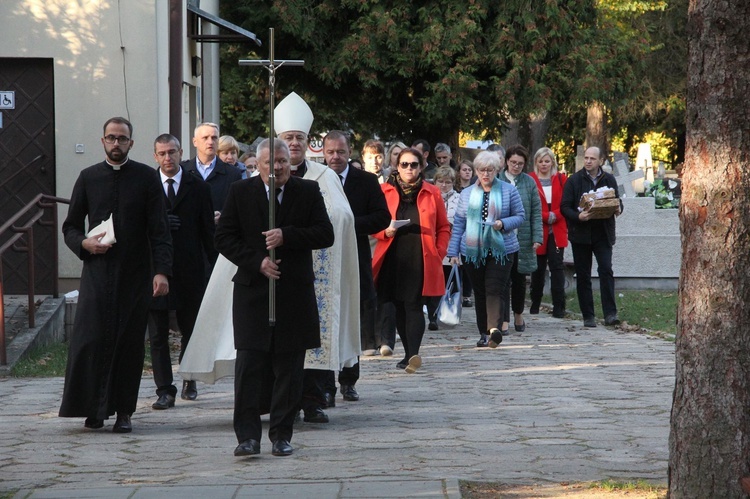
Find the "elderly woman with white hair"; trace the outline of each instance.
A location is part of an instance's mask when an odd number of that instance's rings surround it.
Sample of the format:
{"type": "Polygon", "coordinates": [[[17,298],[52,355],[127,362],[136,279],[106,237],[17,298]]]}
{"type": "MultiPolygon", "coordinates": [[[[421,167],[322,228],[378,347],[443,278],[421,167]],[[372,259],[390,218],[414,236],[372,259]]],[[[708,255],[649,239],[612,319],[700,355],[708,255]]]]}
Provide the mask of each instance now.
{"type": "Polygon", "coordinates": [[[477,182],[461,192],[454,218],[453,230],[448,249],[448,255],[452,264],[460,264],[460,255],[464,255],[474,288],[477,325],[480,335],[477,346],[496,348],[502,341],[501,327],[505,305],[508,299],[510,273],[519,248],[515,230],[523,223],[525,216],[523,205],[517,189],[512,185],[498,179],[497,174],[501,165],[500,158],[493,152],[483,151],[478,154],[473,163],[478,177],[477,182]]]}

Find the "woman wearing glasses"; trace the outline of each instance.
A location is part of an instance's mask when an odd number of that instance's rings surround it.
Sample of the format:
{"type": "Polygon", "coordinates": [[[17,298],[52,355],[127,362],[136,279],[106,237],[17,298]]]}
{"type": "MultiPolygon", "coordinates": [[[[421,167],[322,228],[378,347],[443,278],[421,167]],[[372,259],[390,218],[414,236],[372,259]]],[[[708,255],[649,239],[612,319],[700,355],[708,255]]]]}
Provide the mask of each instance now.
{"type": "Polygon", "coordinates": [[[476,183],[462,191],[454,218],[454,223],[448,251],[451,263],[460,264],[460,255],[464,255],[474,288],[477,325],[480,335],[477,346],[496,348],[502,341],[501,327],[505,305],[508,300],[510,272],[519,247],[515,231],[525,220],[523,204],[516,188],[498,179],[497,174],[501,165],[499,156],[493,152],[481,151],[475,159],[474,166],[478,179],[476,183]]]}
{"type": "Polygon", "coordinates": [[[450,226],[441,194],[438,188],[424,181],[422,173],[424,160],[419,151],[406,147],[398,155],[397,168],[381,186],[393,221],[398,221],[405,224],[397,228],[392,224],[386,229],[374,235],[377,241],[373,257],[373,274],[377,291],[379,306],[391,301],[396,308],[396,327],[405,351],[404,359],[396,366],[411,374],[421,367],[422,362],[419,351],[424,333],[423,297],[440,296],[444,293],[445,283],[442,270],[442,260],[445,255],[450,235],[450,226]]]}
{"type": "Polygon", "coordinates": [[[517,332],[525,331],[526,325],[523,315],[526,293],[526,277],[537,269],[536,251],[543,244],[542,213],[541,203],[535,180],[523,171],[529,155],[527,149],[520,145],[515,145],[508,148],[506,152],[506,169],[500,176],[501,180],[515,186],[518,191],[522,201],[525,213],[525,222],[518,227],[517,234],[519,248],[517,258],[511,269],[511,299],[504,312],[503,331],[506,335],[509,325],[511,307],[513,312],[514,328],[517,332]]]}

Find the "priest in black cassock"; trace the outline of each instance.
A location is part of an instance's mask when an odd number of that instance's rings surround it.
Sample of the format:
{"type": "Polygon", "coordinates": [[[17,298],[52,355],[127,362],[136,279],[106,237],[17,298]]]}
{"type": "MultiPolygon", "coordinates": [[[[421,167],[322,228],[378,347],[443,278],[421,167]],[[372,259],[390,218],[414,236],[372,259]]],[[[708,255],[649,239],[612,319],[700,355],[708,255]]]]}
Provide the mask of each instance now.
{"type": "Polygon", "coordinates": [[[115,117],[105,122],[102,142],[106,156],[105,161],[86,168],[80,174],[73,189],[68,215],[62,227],[66,244],[83,262],[78,303],[73,331],[71,335],[64,390],[59,417],[85,417],[85,428],[101,428],[105,419],[117,413],[113,431],[117,433],[132,432],[131,415],[135,412],[144,360],[145,346],[144,337],[151,297],[168,294],[172,262],[172,246],[163,194],[158,172],[147,165],[130,160],[127,155],[132,146],[132,126],[126,118],[115,117]],[[111,216],[112,228],[91,231],[111,216]],[[88,235],[85,223],[88,217],[88,235]]]}

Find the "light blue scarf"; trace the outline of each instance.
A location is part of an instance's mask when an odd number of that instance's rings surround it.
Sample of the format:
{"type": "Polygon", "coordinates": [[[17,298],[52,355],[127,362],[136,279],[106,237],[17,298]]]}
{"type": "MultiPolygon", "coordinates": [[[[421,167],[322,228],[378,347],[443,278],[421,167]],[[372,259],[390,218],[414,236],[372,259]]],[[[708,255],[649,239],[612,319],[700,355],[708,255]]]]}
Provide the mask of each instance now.
{"type": "Polygon", "coordinates": [[[506,250],[502,233],[492,228],[492,224],[500,218],[502,207],[502,182],[498,178],[494,178],[489,195],[489,202],[487,220],[483,224],[482,217],[482,212],[484,197],[484,191],[479,181],[477,181],[474,188],[470,194],[466,218],[466,254],[467,260],[473,263],[477,267],[484,263],[491,250],[493,258],[505,264],[506,250]]]}

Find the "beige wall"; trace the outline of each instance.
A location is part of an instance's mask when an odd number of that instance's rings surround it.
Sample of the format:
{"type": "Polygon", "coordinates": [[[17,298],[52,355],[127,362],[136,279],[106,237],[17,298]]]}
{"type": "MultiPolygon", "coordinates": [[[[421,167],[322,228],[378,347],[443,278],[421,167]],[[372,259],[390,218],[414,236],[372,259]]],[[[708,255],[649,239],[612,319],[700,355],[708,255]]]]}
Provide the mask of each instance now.
{"type": "MultiPolygon", "coordinates": [[[[134,148],[130,155],[132,159],[153,165],[152,147],[153,139],[168,130],[168,0],[76,0],[22,0],[5,3],[0,23],[0,57],[29,57],[52,58],[54,63],[57,196],[68,197],[81,169],[105,159],[100,139],[102,124],[111,116],[127,116],[134,125],[134,148]],[[75,144],[82,144],[85,152],[76,155],[75,144]]],[[[80,262],[60,241],[60,278],[72,278],[80,276],[80,262]]],[[[186,48],[183,64],[185,81],[197,86],[190,74],[190,55],[186,48]]],[[[63,220],[67,212],[63,205],[60,216],[63,220]]],[[[188,113],[183,113],[183,121],[188,121],[188,113]]],[[[188,103],[186,96],[181,102],[188,103]]]]}

